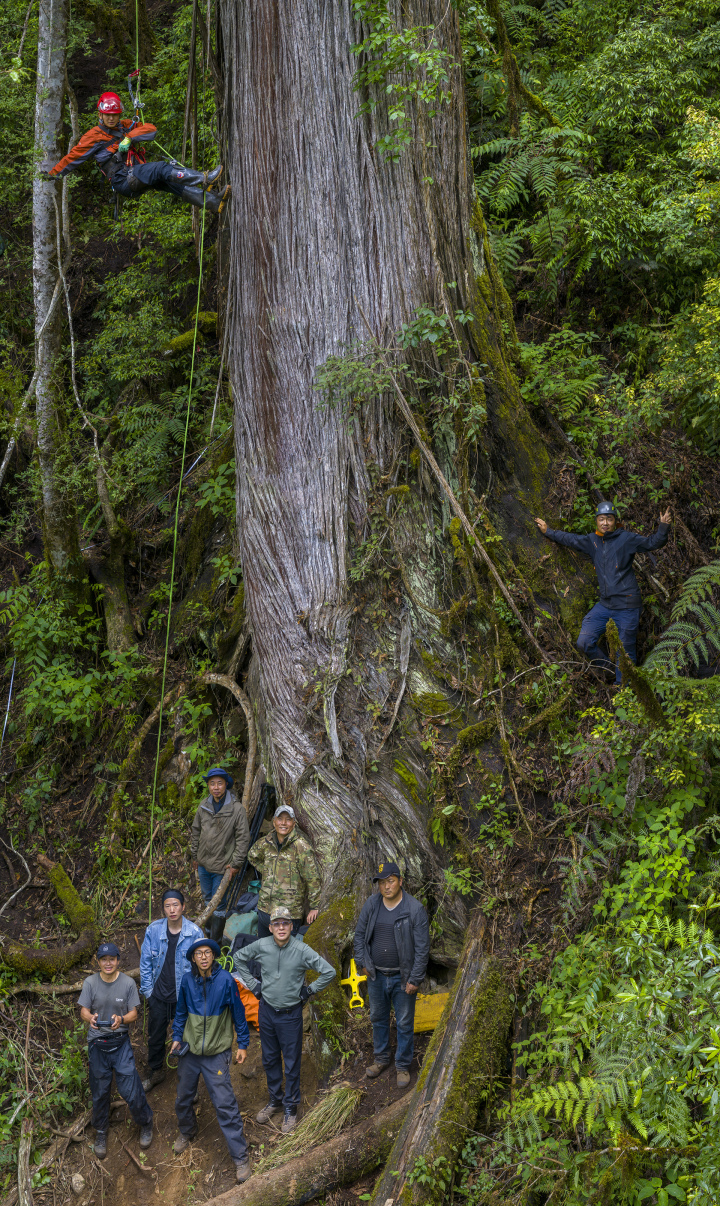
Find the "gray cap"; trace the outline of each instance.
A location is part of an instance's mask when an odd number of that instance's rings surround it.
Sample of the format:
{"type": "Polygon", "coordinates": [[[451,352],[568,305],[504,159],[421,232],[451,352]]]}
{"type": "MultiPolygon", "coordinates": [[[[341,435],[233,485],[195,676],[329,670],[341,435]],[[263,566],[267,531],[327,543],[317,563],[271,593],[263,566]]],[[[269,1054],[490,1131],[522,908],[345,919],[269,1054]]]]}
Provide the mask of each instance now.
{"type": "Polygon", "coordinates": [[[283,814],[287,814],[294,820],[296,819],[293,808],[287,804],[281,804],[276,809],[273,815],[274,819],[283,814]]]}

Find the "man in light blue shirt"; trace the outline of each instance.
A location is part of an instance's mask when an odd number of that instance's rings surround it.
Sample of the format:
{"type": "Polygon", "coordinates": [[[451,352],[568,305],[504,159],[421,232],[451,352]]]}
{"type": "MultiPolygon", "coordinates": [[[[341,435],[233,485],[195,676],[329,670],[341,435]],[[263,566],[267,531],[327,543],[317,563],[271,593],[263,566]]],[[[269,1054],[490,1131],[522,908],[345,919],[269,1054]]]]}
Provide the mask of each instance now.
{"type": "Polygon", "coordinates": [[[165,1079],[165,1050],[168,1025],[175,1016],[177,997],[181,981],[187,970],[186,954],[190,946],[203,936],[201,929],[183,915],[185,905],[184,894],[178,889],[167,889],[162,898],[164,918],[150,923],[146,930],[141,950],[140,965],[140,990],[147,1000],[149,1008],[148,1029],[148,1059],[149,1075],[142,1083],[146,1092],[165,1079]]]}

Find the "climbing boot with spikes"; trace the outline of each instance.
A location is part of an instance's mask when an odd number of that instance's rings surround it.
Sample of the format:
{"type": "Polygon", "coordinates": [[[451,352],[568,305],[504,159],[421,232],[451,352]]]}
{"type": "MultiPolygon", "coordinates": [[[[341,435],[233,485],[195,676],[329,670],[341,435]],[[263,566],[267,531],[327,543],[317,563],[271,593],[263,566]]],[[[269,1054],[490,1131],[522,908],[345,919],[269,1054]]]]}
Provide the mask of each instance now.
{"type": "Polygon", "coordinates": [[[205,178],[204,188],[208,189],[217,182],[224,171],[222,163],[219,166],[204,174],[205,178]]]}
{"type": "Polygon", "coordinates": [[[194,206],[202,209],[204,203],[207,210],[211,213],[219,214],[222,210],[229,195],[231,190],[229,184],[222,195],[210,191],[204,192],[200,189],[192,186],[186,186],[181,194],[182,199],[194,206]]]}

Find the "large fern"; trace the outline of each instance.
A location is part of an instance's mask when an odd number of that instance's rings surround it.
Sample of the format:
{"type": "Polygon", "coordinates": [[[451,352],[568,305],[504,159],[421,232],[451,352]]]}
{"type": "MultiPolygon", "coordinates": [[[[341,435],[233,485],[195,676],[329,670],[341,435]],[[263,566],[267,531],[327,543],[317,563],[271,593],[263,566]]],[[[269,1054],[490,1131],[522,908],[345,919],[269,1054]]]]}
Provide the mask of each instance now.
{"type": "Polygon", "coordinates": [[[687,580],[673,608],[670,626],[666,629],[647,660],[647,664],[663,668],[675,673],[680,673],[700,666],[701,661],[709,662],[720,657],[720,610],[715,601],[713,592],[720,587],[720,558],[696,570],[687,580]]]}

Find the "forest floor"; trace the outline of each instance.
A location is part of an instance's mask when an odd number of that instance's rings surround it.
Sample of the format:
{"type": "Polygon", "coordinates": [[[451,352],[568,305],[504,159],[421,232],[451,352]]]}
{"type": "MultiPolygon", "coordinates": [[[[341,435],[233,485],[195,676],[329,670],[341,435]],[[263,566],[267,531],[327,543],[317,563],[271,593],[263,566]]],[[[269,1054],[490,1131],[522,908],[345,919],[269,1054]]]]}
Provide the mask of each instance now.
{"type": "MultiPolygon", "coordinates": [[[[107,1158],[100,1163],[93,1154],[94,1131],[88,1126],[81,1143],[71,1144],[61,1165],[45,1190],[45,1199],[54,1203],[76,1201],[79,1206],[147,1206],[158,1199],[169,1206],[188,1206],[214,1197],[235,1185],[234,1168],[202,1080],[197,1113],[199,1132],[191,1147],[179,1157],[170,1150],[178,1133],[174,1105],[177,1073],[169,1071],[165,1081],[150,1092],[149,1099],[154,1112],[154,1140],[145,1154],[138,1148],[138,1131],[125,1105],[117,1097],[110,1127],[107,1158]],[[85,1180],[85,1188],[80,1196],[72,1194],[71,1177],[79,1172],[85,1180]],[[148,1169],[144,1173],[137,1168],[128,1150],[148,1169]]],[[[365,1078],[364,1069],[372,1060],[372,1041],[369,1020],[354,1031],[356,1050],[331,1082],[342,1081],[364,1090],[353,1124],[371,1115],[413,1089],[429,1035],[417,1035],[410,1087],[398,1091],[392,1067],[372,1083],[365,1078]]],[[[252,1025],[248,1056],[243,1066],[232,1065],[231,1079],[241,1112],[252,1163],[268,1153],[280,1138],[279,1117],[264,1127],[255,1122],[255,1113],[267,1103],[268,1095],[262,1066],[260,1038],[252,1025]]],[[[316,1103],[322,1091],[312,1058],[311,1045],[307,1038],[302,1063],[300,1116],[316,1103]]],[[[334,1204],[354,1203],[367,1186],[359,1181],[352,1189],[333,1196],[334,1204]]],[[[137,1065],[144,1075],[146,1045],[139,1027],[133,1042],[137,1065]]],[[[36,1201],[43,1201],[42,1191],[35,1194],[36,1201]]]]}

